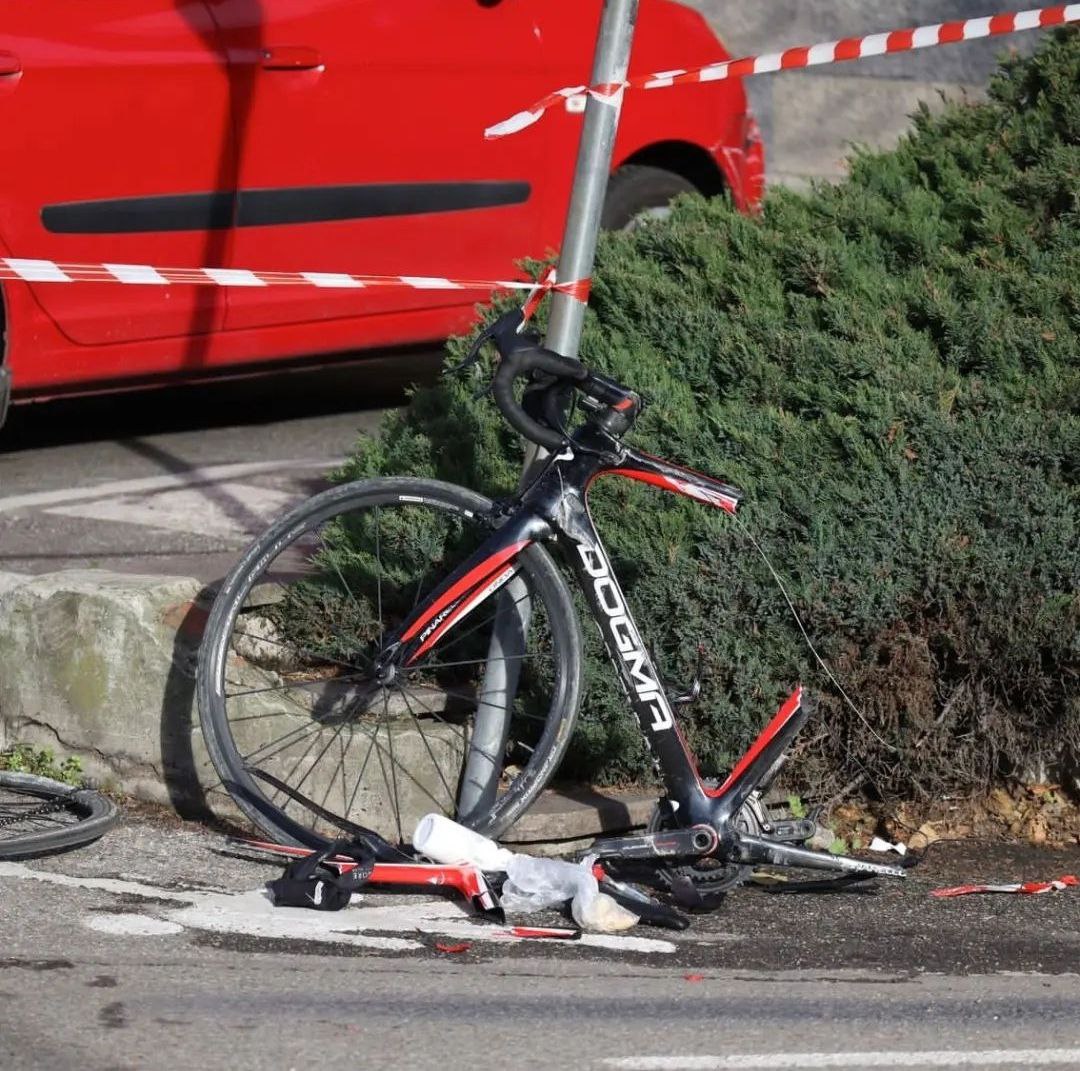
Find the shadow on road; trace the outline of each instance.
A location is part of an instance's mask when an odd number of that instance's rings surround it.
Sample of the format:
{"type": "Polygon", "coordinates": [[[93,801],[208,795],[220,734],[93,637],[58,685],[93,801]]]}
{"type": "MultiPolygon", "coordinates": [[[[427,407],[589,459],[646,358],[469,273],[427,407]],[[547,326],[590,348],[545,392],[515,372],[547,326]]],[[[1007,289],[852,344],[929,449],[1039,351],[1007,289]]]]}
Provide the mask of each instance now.
{"type": "Polygon", "coordinates": [[[311,369],[297,368],[277,370],[268,374],[182,386],[172,385],[121,393],[62,399],[14,405],[0,434],[0,454],[73,443],[131,439],[162,433],[237,426],[252,426],[292,419],[391,407],[403,403],[410,385],[430,383],[438,376],[442,354],[437,346],[380,352],[378,356],[311,369]]]}

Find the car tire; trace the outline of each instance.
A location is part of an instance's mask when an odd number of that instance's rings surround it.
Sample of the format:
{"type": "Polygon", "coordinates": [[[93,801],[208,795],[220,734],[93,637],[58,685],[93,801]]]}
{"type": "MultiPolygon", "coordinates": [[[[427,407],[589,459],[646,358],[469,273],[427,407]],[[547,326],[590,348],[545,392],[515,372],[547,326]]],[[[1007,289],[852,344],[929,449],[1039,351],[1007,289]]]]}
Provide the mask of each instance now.
{"type": "Polygon", "coordinates": [[[627,164],[615,171],[610,178],[601,219],[602,228],[609,230],[633,230],[643,219],[662,218],[668,211],[671,200],[681,193],[699,192],[694,184],[679,174],[661,168],[645,165],[627,164]]]}

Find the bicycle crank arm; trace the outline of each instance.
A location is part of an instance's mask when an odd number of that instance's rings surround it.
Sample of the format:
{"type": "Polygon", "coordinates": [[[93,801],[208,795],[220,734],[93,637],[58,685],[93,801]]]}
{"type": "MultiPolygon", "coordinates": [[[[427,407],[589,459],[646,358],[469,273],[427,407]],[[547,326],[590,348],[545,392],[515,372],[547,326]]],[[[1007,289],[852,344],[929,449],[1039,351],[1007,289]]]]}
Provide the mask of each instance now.
{"type": "Polygon", "coordinates": [[[696,858],[713,854],[718,846],[718,835],[712,827],[705,825],[697,825],[687,829],[666,831],[635,836],[605,839],[594,843],[584,854],[602,859],[616,857],[625,860],[641,860],[684,858],[696,858]]]}
{"type": "Polygon", "coordinates": [[[907,878],[907,871],[900,867],[881,864],[775,842],[762,838],[740,834],[738,842],[730,856],[744,863],[826,870],[901,878],[907,878]]]}

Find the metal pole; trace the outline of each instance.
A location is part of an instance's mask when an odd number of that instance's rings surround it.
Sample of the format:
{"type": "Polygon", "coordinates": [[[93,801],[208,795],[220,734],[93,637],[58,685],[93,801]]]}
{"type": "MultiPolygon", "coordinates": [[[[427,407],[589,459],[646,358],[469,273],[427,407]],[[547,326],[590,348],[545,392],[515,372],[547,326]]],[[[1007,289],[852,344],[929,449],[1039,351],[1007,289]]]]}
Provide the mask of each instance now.
{"type": "MultiPolygon", "coordinates": [[[[559,281],[566,282],[589,278],[592,271],[621,107],[622,92],[608,99],[588,96],[572,192],[557,271],[559,281]]],[[[638,10],[638,0],[605,0],[591,79],[592,86],[614,85],[625,82],[638,10]]],[[[567,357],[577,357],[586,305],[567,294],[554,293],[545,346],[567,357]]]]}
{"type": "MultiPolygon", "coordinates": [[[[499,596],[484,678],[479,691],[477,711],[458,798],[458,816],[463,821],[486,813],[496,798],[497,787],[531,622],[531,598],[524,584],[517,579],[499,596]]],[[[618,92],[604,99],[588,95],[574,181],[557,272],[559,281],[568,282],[591,277],[623,95],[618,92]]],[[[639,0],[604,0],[590,86],[618,85],[626,80],[639,0]]],[[[565,356],[577,358],[586,305],[567,294],[554,293],[545,346],[565,356]]],[[[529,443],[521,481],[526,484],[534,467],[546,457],[546,451],[529,443]]]]}

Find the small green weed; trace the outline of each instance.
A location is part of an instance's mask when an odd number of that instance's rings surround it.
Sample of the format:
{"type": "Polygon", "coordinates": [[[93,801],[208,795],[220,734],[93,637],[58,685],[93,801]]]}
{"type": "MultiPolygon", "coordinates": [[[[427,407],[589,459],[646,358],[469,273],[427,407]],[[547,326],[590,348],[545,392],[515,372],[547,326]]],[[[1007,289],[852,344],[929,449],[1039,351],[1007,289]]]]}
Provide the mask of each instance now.
{"type": "Polygon", "coordinates": [[[70,756],[58,763],[52,750],[44,747],[39,748],[28,744],[18,744],[0,753],[0,770],[32,774],[76,786],[82,785],[84,779],[81,759],[75,756],[70,756]]]}

